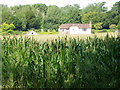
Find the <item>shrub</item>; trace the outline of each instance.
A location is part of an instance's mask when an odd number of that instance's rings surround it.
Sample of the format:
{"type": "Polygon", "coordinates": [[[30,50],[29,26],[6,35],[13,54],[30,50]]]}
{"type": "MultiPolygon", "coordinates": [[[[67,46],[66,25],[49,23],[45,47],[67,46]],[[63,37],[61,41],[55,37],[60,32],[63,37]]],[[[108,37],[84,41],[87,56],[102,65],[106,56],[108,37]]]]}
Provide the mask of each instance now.
{"type": "Polygon", "coordinates": [[[112,24],[108,27],[111,29],[116,29],[117,26],[114,24],[112,24]]]}
{"type": "Polygon", "coordinates": [[[101,33],[102,32],[107,32],[107,29],[102,29],[101,33]]]}
{"type": "Polygon", "coordinates": [[[39,32],[39,34],[58,34],[58,32],[47,32],[41,31],[43,32],[39,32]]]}
{"type": "Polygon", "coordinates": [[[120,30],[120,20],[117,25],[117,29],[120,30]]]}
{"type": "Polygon", "coordinates": [[[102,29],[102,24],[104,23],[96,23],[95,25],[94,23],[94,28],[98,30],[99,28],[99,30],[102,29]]]}
{"type": "Polygon", "coordinates": [[[14,30],[15,28],[14,24],[9,24],[3,23],[1,26],[3,30],[3,31],[14,30]]]}
{"type": "Polygon", "coordinates": [[[7,33],[12,34],[15,32],[12,30],[8,30],[7,33]]]}
{"type": "Polygon", "coordinates": [[[2,34],[2,29],[0,29],[0,34],[2,34]]]}

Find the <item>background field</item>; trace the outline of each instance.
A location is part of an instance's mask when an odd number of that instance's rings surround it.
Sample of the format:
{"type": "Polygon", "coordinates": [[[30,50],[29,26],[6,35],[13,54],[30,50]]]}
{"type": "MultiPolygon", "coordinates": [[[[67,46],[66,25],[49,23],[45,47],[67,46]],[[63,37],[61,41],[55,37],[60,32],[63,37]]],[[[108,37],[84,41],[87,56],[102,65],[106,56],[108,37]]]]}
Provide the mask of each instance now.
{"type": "MultiPolygon", "coordinates": [[[[92,34],[88,34],[82,35],[84,34],[79,35],[81,34],[77,35],[71,35],[61,34],[63,35],[59,34],[54,34],[50,35],[52,34],[45,35],[47,34],[43,35],[45,34],[33,35],[4,35],[8,37],[8,36],[13,37],[13,36],[17,36],[18,38],[22,36],[23,37],[31,37],[32,39],[32,37],[37,40],[40,41],[45,41],[49,40],[47,41],[51,40],[58,39],[56,38],[66,37],[66,36],[70,38],[75,38],[86,39],[88,37],[95,37],[93,36],[101,37],[101,38],[106,36],[108,34],[110,37],[111,35],[116,37],[117,35],[118,37],[118,33],[116,32],[109,32],[107,33],[100,33],[92,34]]],[[[0,38],[3,38],[3,36],[0,36],[0,38]]]]}

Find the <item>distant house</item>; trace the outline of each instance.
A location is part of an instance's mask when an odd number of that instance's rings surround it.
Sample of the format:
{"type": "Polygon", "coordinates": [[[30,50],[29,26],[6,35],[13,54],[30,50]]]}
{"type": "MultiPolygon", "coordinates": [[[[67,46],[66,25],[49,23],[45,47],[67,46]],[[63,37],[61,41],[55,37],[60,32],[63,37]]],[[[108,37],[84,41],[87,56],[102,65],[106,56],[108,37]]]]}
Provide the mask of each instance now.
{"type": "Polygon", "coordinates": [[[35,31],[31,31],[26,34],[24,35],[38,35],[35,31]]]}
{"type": "Polygon", "coordinates": [[[59,26],[59,34],[91,34],[92,23],[91,25],[91,23],[89,24],[63,24],[59,26]]]}

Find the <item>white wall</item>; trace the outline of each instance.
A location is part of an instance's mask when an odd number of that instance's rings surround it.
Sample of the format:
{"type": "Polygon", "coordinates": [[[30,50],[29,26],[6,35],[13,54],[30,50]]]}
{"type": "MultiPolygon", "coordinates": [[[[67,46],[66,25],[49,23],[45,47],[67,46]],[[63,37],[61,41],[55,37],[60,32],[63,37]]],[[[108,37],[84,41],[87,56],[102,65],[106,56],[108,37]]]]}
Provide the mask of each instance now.
{"type": "Polygon", "coordinates": [[[69,30],[65,29],[60,29],[59,27],[58,32],[59,30],[59,34],[69,34],[69,30]]]}
{"type": "Polygon", "coordinates": [[[83,29],[79,29],[79,27],[73,26],[72,26],[69,28],[70,34],[91,34],[91,29],[87,29],[86,31],[83,31],[83,29]]]}

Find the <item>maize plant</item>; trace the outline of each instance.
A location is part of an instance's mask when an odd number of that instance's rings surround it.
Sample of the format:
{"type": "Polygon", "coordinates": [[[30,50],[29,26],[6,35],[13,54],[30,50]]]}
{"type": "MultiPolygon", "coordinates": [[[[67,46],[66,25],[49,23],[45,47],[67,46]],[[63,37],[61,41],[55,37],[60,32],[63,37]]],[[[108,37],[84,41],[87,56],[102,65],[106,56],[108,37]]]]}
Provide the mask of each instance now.
{"type": "Polygon", "coordinates": [[[120,83],[120,38],[118,35],[117,37],[111,36],[110,38],[107,34],[107,36],[103,38],[99,38],[97,37],[84,39],[76,38],[78,39],[72,38],[68,38],[68,37],[56,39],[51,41],[41,42],[38,41],[33,38],[25,37],[19,37],[21,38],[13,37],[6,37],[4,36],[2,40],[2,87],[5,88],[83,88],[90,87],[94,88],[109,87],[119,87],[120,83]]]}

